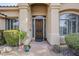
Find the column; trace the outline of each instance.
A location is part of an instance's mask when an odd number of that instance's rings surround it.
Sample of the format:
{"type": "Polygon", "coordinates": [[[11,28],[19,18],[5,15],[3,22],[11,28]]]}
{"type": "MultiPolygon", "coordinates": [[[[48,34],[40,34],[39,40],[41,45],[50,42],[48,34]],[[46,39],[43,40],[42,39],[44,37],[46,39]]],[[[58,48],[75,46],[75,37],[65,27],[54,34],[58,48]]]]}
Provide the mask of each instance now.
{"type": "Polygon", "coordinates": [[[29,9],[29,5],[27,3],[23,3],[23,5],[21,2],[19,5],[18,3],[19,9],[19,29],[22,31],[26,32],[27,35],[26,36],[24,40],[25,40],[24,43],[26,45],[28,45],[30,43],[31,39],[29,30],[30,26],[29,28],[29,21],[30,19],[29,14],[30,14],[29,9]]]}
{"type": "Polygon", "coordinates": [[[19,9],[19,26],[20,30],[27,32],[28,32],[28,27],[29,29],[28,25],[29,15],[28,9],[29,11],[28,7],[29,9],[29,5],[27,3],[23,3],[23,5],[21,2],[19,5],[18,3],[19,9]]]}
{"type": "Polygon", "coordinates": [[[60,41],[59,32],[59,14],[60,4],[56,3],[54,3],[50,5],[50,12],[51,10],[50,17],[50,25],[51,23],[50,28],[50,39],[49,39],[51,44],[54,45],[60,45],[60,41]]]}

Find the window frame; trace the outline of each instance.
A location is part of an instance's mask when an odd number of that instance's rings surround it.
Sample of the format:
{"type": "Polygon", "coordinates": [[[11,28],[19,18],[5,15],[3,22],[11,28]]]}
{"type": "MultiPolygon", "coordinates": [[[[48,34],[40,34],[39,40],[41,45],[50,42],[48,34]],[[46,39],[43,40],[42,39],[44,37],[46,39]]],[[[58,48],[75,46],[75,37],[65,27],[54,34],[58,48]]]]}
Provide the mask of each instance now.
{"type": "Polygon", "coordinates": [[[5,19],[5,30],[16,30],[18,28],[19,30],[19,20],[17,18],[14,18],[10,19],[5,19]],[[12,24],[16,22],[17,21],[18,21],[18,25],[17,28],[12,24]]]}
{"type": "MultiPolygon", "coordinates": [[[[79,26],[78,25],[79,25],[79,15],[76,14],[73,14],[73,13],[64,13],[64,14],[60,15],[61,18],[60,18],[60,21],[59,21],[61,23],[62,20],[65,20],[65,22],[68,22],[69,19],[70,22],[73,22],[73,20],[72,19],[74,19],[76,21],[76,29],[75,30],[77,31],[75,33],[79,33],[79,26]],[[72,16],[69,16],[72,17],[72,18],[70,18],[68,19],[68,18],[66,19],[66,17],[64,18],[62,16],[65,16],[66,14],[74,15],[75,16],[75,18],[73,18],[72,16]],[[67,20],[67,21],[66,20],[67,20]]],[[[66,36],[63,34],[63,30],[61,30],[61,26],[59,28],[60,28],[59,30],[60,36],[66,36]]],[[[70,33],[74,33],[71,31],[72,30],[72,28],[70,29],[71,32],[68,32],[69,31],[69,28],[67,27],[67,34],[66,35],[70,34],[70,33]]],[[[70,28],[73,25],[71,24],[70,28]]],[[[70,26],[68,24],[66,26],[70,26]]]]}

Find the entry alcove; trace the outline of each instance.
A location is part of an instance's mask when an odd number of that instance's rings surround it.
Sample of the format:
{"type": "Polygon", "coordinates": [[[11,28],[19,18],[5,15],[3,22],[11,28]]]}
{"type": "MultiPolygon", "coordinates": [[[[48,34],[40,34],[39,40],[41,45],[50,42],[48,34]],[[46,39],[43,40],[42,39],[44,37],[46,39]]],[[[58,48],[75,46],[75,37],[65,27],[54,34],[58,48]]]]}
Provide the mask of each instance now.
{"type": "Polygon", "coordinates": [[[47,4],[39,3],[35,3],[30,5],[31,7],[31,14],[34,15],[47,15],[48,4],[47,6],[47,4]]]}

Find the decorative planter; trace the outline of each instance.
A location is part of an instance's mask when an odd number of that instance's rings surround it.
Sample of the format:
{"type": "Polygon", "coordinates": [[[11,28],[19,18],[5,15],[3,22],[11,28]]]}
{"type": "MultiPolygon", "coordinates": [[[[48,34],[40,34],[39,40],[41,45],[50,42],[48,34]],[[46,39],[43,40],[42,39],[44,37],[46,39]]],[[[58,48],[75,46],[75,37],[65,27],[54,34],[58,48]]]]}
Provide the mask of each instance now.
{"type": "Polygon", "coordinates": [[[24,45],[24,50],[25,52],[29,52],[30,48],[31,48],[30,45],[24,45]]]}

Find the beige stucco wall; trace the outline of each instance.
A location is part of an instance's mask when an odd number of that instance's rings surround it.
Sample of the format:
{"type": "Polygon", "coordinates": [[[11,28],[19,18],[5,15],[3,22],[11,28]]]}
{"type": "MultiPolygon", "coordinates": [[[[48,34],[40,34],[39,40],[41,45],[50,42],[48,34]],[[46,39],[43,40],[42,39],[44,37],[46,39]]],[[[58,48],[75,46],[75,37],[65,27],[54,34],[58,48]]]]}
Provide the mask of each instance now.
{"type": "Polygon", "coordinates": [[[19,11],[18,7],[0,7],[0,13],[2,13],[6,15],[8,16],[6,17],[18,17],[19,15],[19,11]]]}
{"type": "Polygon", "coordinates": [[[50,40],[50,35],[51,31],[50,27],[51,29],[50,25],[51,27],[51,20],[50,15],[51,17],[50,10],[51,12],[50,7],[48,7],[47,15],[46,26],[46,35],[48,42],[52,42],[50,40]]]}
{"type": "Polygon", "coordinates": [[[0,12],[8,16],[9,17],[18,17],[18,13],[19,15],[18,11],[2,11],[0,12]]]}
{"type": "Polygon", "coordinates": [[[72,9],[79,9],[79,3],[61,3],[61,9],[60,10],[72,9]]]}
{"type": "Polygon", "coordinates": [[[50,29],[49,34],[49,35],[48,39],[50,44],[53,45],[59,45],[60,43],[59,30],[59,16],[60,4],[58,3],[56,4],[51,4],[49,7],[50,11],[49,12],[50,16],[49,14],[50,18],[50,26],[49,31],[50,29]]]}
{"type": "Polygon", "coordinates": [[[27,35],[27,37],[24,43],[25,45],[26,43],[26,45],[30,43],[32,37],[31,30],[32,32],[31,27],[31,20],[32,22],[31,16],[31,12],[30,8],[28,4],[19,4],[19,19],[20,25],[19,26],[20,30],[25,31],[27,35]]]}
{"type": "Polygon", "coordinates": [[[0,19],[0,30],[5,30],[5,20],[1,18],[0,19]]]}

